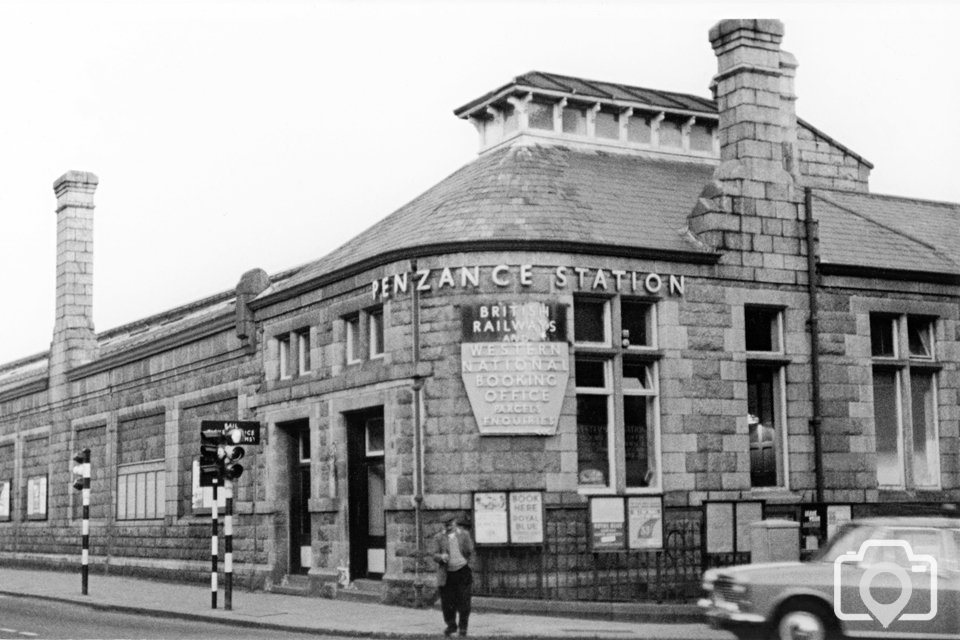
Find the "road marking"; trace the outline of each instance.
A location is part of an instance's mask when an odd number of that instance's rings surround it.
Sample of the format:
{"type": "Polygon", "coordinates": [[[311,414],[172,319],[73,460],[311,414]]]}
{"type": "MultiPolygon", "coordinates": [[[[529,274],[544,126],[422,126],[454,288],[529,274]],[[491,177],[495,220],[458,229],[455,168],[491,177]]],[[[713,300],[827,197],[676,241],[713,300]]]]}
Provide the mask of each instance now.
{"type": "Polygon", "coordinates": [[[18,633],[18,631],[14,629],[6,628],[0,628],[0,632],[9,633],[18,633]]]}
{"type": "Polygon", "coordinates": [[[17,629],[4,628],[0,628],[0,632],[5,633],[11,633],[24,636],[31,637],[37,637],[38,634],[30,632],[15,630],[17,629]]]}

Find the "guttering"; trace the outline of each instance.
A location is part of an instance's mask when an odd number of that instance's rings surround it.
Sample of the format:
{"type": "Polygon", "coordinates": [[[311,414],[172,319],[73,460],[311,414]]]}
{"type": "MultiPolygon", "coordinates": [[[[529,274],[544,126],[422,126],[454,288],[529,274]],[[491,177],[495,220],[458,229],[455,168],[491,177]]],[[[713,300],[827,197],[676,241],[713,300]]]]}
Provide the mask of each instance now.
{"type": "Polygon", "coordinates": [[[960,273],[921,271],[915,271],[867,266],[820,263],[820,273],[824,275],[867,278],[898,281],[921,282],[933,284],[952,285],[960,285],[960,273]]]}
{"type": "Polygon", "coordinates": [[[816,223],[813,217],[811,188],[807,187],[805,191],[805,224],[807,251],[807,269],[808,283],[810,348],[812,417],[809,422],[814,441],[814,453],[816,502],[823,503],[824,482],[822,444],[822,411],[819,354],[819,315],[817,291],[819,284],[817,268],[817,254],[816,223]]]}
{"type": "Polygon", "coordinates": [[[719,261],[720,254],[715,252],[668,250],[652,248],[628,247],[605,244],[557,241],[501,240],[479,240],[426,244],[387,251],[316,276],[285,289],[265,295],[250,302],[248,306],[256,310],[293,298],[375,268],[400,261],[454,253],[467,253],[517,251],[567,253],[571,254],[656,260],[701,265],[713,265],[719,261]]]}
{"type": "MultiPolygon", "coordinates": [[[[412,356],[414,371],[412,386],[414,417],[414,476],[415,492],[414,496],[416,551],[414,588],[417,608],[423,608],[423,582],[421,576],[421,563],[424,555],[423,544],[423,520],[422,513],[424,498],[423,430],[422,426],[421,403],[424,378],[419,374],[420,354],[420,309],[419,290],[414,286],[412,305],[412,333],[413,337],[412,356]]],[[[416,258],[410,262],[412,271],[416,272],[418,268],[416,258]]]]}

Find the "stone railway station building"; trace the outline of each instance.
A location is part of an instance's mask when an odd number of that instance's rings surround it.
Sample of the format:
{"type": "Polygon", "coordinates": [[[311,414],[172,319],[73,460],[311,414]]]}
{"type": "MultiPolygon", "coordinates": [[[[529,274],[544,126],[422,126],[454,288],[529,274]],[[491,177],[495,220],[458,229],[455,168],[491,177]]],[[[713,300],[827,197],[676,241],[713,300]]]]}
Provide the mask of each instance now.
{"type": "Polygon", "coordinates": [[[774,20],[725,20],[708,34],[719,64],[708,98],[538,72],[526,73],[454,111],[480,133],[480,156],[337,250],[306,266],[270,276],[257,268],[242,275],[237,288],[100,334],[92,326],[92,226],[97,176],[70,171],[54,183],[58,232],[56,321],[50,351],[0,366],[0,564],[54,565],[79,560],[80,494],[71,489],[71,456],[85,446],[92,450],[91,559],[96,570],[206,579],[209,571],[211,492],[198,484],[201,420],[256,420],[262,425],[262,444],[250,447],[236,488],[235,575],[240,586],[336,593],[350,583],[377,582],[385,600],[410,602],[433,591],[430,539],[451,511],[466,517],[479,541],[476,593],[564,599],[682,599],[697,587],[703,566],[746,559],[745,524],[762,516],[799,520],[802,550],[815,549],[833,526],[847,518],[879,513],[936,513],[960,502],[958,302],[960,298],[960,205],[871,194],[869,161],[795,114],[795,58],[780,48],[784,27],[774,20]]]}

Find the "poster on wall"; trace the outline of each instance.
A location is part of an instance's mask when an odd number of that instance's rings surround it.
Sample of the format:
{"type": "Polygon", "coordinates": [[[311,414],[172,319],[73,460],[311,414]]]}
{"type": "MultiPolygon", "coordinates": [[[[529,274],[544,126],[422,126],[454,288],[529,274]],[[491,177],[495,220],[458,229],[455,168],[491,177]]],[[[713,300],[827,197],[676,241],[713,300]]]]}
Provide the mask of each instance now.
{"type": "Polygon", "coordinates": [[[507,544],[509,540],[508,535],[508,505],[506,492],[476,492],[473,498],[473,514],[474,536],[476,544],[507,544]]]}
{"type": "Polygon", "coordinates": [[[628,545],[630,549],[662,549],[664,524],[662,496],[635,496],[627,498],[628,532],[628,545]]]}
{"type": "Polygon", "coordinates": [[[763,501],[741,501],[736,503],[735,509],[736,523],[736,552],[750,552],[752,548],[751,524],[763,520],[763,501]]]}
{"type": "MultiPolygon", "coordinates": [[[[201,486],[200,481],[200,463],[199,459],[194,459],[192,470],[192,496],[191,505],[193,510],[212,509],[213,499],[213,486],[201,486]]],[[[217,504],[219,509],[225,509],[226,505],[226,492],[222,490],[218,492],[217,504]]]]}
{"type": "Polygon", "coordinates": [[[840,527],[852,520],[852,509],[851,505],[828,505],[826,513],[827,519],[827,540],[831,539],[840,527]]]}
{"type": "Polygon", "coordinates": [[[707,538],[706,547],[707,553],[730,553],[735,550],[734,543],[735,536],[734,521],[734,502],[706,502],[705,507],[706,525],[705,530],[707,538]]]}
{"type": "Polygon", "coordinates": [[[11,481],[0,481],[0,520],[10,520],[10,512],[11,508],[10,501],[10,493],[11,481]]]}
{"type": "Polygon", "coordinates": [[[461,306],[461,376],[481,435],[555,435],[569,376],[569,350],[566,321],[568,308],[567,304],[497,300],[461,306]]]}
{"type": "Polygon", "coordinates": [[[544,511],[542,493],[538,491],[515,491],[510,493],[509,498],[510,530],[510,542],[517,545],[530,544],[544,544],[544,511]]]}
{"type": "Polygon", "coordinates": [[[27,483],[27,517],[38,519],[46,518],[47,512],[47,477],[45,476],[37,476],[28,478],[27,483]]]}
{"type": "Polygon", "coordinates": [[[626,535],[625,526],[624,499],[620,497],[595,497],[590,499],[590,511],[591,543],[593,551],[617,551],[625,549],[625,541],[626,535]]]}

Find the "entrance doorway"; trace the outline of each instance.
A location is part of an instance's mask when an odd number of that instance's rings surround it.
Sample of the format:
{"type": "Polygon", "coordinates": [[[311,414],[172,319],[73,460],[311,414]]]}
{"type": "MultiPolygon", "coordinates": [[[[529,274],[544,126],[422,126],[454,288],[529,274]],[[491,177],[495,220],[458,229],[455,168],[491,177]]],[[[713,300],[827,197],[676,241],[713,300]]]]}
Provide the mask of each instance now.
{"type": "Polygon", "coordinates": [[[352,580],[363,578],[381,579],[386,569],[384,496],[385,491],[384,442],[384,416],[382,407],[346,414],[347,423],[349,523],[350,527],[350,571],[352,580]]]}
{"type": "Polygon", "coordinates": [[[287,503],[289,530],[289,574],[307,574],[312,565],[311,524],[309,507],[310,493],[310,433],[308,420],[304,419],[278,425],[286,436],[286,449],[289,473],[289,498],[287,503]]]}

